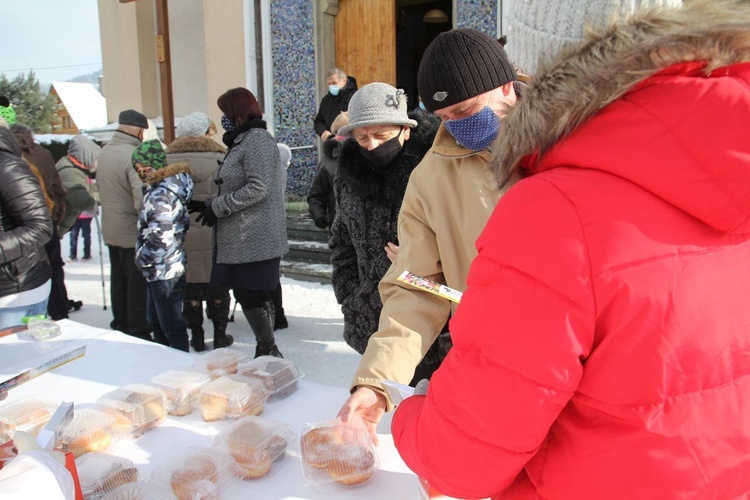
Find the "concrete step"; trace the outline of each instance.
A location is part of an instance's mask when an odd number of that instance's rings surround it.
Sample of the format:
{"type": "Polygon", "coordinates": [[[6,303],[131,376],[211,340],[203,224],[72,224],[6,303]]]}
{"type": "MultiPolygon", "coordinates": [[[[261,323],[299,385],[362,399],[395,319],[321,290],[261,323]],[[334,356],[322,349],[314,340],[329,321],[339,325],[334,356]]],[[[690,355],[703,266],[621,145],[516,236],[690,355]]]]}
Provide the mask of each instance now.
{"type": "Polygon", "coordinates": [[[283,276],[294,279],[305,281],[317,282],[327,284],[331,284],[332,267],[330,264],[314,263],[309,263],[287,260],[285,257],[280,264],[280,270],[283,276]]]}
{"type": "Polygon", "coordinates": [[[303,240],[327,242],[329,237],[329,232],[325,229],[318,228],[307,213],[301,214],[288,215],[286,224],[288,238],[294,240],[303,240]]]}
{"type": "Polygon", "coordinates": [[[330,264],[331,253],[327,242],[294,240],[290,239],[288,242],[289,246],[289,251],[285,257],[286,260],[313,263],[330,264]]]}

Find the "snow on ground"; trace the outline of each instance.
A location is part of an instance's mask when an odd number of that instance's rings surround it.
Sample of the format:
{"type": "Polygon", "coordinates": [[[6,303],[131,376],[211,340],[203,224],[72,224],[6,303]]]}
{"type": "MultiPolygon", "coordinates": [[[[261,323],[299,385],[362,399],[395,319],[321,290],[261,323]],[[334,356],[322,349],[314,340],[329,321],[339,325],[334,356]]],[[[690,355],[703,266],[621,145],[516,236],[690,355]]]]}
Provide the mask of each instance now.
{"type": "MultiPolygon", "coordinates": [[[[347,389],[361,357],[343,341],[343,317],[330,285],[294,280],[282,277],[283,301],[285,312],[289,322],[289,328],[276,331],[276,342],[284,357],[293,361],[309,380],[347,389]]],[[[83,308],[70,314],[71,320],[108,330],[112,317],[111,313],[108,252],[106,245],[101,248],[101,260],[96,224],[92,222],[92,260],[85,262],[81,261],[83,242],[80,236],[78,243],[78,261],[69,263],[69,233],[61,241],[62,256],[65,261],[65,281],[70,299],[83,301],[83,308]],[[103,290],[106,296],[107,310],[103,309],[103,290]],[[104,276],[104,287],[102,280],[102,267],[104,276]]],[[[234,321],[229,323],[228,332],[236,339],[233,348],[246,350],[254,354],[255,346],[254,336],[238,305],[234,315],[234,321]]],[[[204,319],[207,343],[212,340],[212,326],[210,320],[204,319]]],[[[346,393],[342,392],[342,403],[346,397],[346,393]]],[[[232,299],[232,308],[236,303],[232,299]]]]}

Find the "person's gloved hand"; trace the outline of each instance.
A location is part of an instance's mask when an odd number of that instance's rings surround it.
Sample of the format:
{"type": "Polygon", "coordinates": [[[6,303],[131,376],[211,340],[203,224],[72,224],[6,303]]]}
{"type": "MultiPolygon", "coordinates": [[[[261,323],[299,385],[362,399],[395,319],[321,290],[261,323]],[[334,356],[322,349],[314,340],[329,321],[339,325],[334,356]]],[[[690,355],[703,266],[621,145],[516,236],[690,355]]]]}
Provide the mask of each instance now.
{"type": "Polygon", "coordinates": [[[414,395],[426,395],[428,390],[429,383],[429,379],[421,379],[417,384],[414,391],[414,395]]]}
{"type": "Polygon", "coordinates": [[[215,223],[216,223],[218,219],[215,214],[210,204],[205,206],[207,207],[200,213],[196,219],[196,221],[201,223],[202,225],[206,225],[209,227],[213,227],[215,223]]]}
{"type": "Polygon", "coordinates": [[[203,201],[197,200],[192,200],[187,203],[188,212],[192,214],[192,213],[203,212],[206,208],[207,204],[203,201]]]}
{"type": "Polygon", "coordinates": [[[322,216],[315,219],[314,222],[317,227],[323,229],[327,228],[329,224],[329,222],[326,216],[322,216]]]}

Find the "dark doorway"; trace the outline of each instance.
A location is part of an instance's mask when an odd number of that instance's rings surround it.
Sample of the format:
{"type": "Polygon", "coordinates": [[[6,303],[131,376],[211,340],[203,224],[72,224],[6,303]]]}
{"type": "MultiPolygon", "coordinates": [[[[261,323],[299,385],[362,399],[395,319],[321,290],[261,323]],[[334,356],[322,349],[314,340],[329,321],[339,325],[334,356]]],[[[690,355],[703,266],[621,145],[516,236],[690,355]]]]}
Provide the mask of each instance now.
{"type": "Polygon", "coordinates": [[[453,0],[397,0],[396,5],[397,10],[396,45],[396,86],[407,93],[410,110],[418,105],[417,74],[422,55],[429,44],[439,33],[452,29],[453,8],[453,0]],[[441,22],[440,13],[446,14],[441,22]],[[439,22],[429,22],[431,19],[439,22]],[[431,16],[425,17],[429,12],[431,16]]]}

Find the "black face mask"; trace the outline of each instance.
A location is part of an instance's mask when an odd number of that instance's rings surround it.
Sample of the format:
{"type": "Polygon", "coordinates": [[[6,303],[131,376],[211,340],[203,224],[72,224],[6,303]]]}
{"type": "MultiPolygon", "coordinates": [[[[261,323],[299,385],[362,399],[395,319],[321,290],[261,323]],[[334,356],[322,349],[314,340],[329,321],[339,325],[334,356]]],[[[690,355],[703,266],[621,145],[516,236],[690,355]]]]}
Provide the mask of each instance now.
{"type": "Polygon", "coordinates": [[[360,152],[365,159],[376,169],[384,169],[397,157],[403,148],[403,147],[399,141],[403,128],[402,128],[396,136],[380,145],[372,150],[368,150],[360,146],[360,152]]]}

